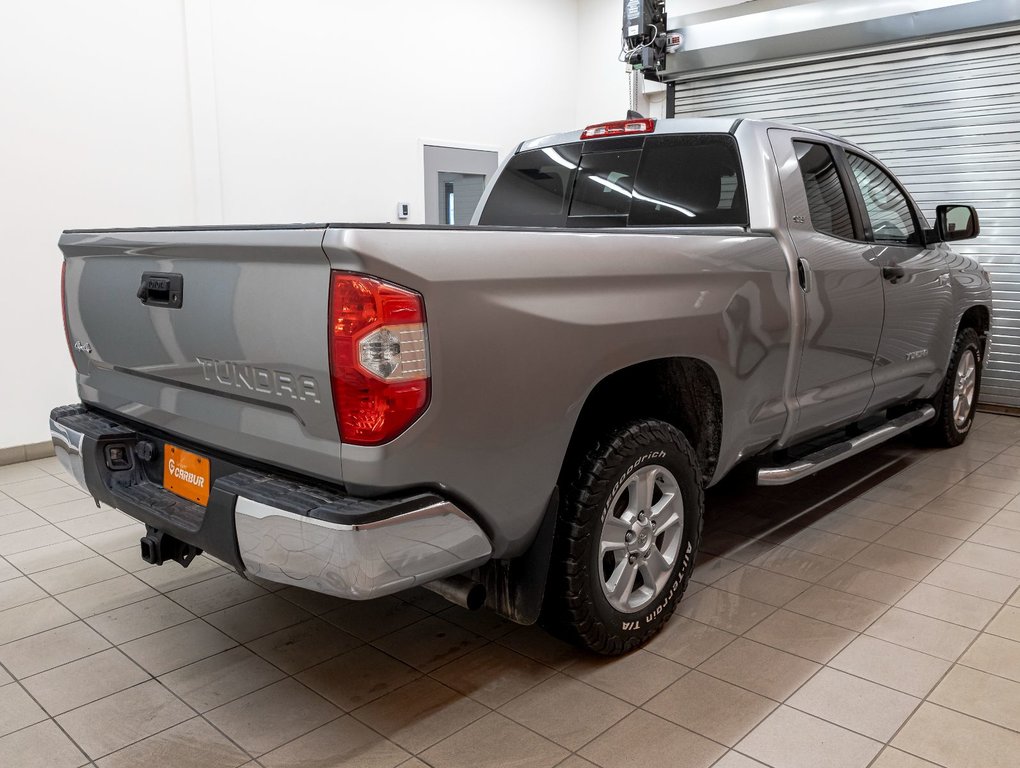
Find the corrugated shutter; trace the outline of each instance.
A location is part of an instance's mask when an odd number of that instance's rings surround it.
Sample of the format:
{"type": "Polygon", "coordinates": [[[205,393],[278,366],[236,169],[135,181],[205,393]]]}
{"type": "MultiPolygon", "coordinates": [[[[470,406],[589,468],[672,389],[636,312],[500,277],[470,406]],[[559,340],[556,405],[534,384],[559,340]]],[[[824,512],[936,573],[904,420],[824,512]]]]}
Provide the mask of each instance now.
{"type": "Polygon", "coordinates": [[[725,74],[691,73],[676,82],[676,116],[759,117],[812,127],[841,135],[873,152],[898,174],[931,221],[936,203],[973,202],[981,215],[982,237],[953,245],[956,250],[977,257],[991,273],[994,293],[993,344],[983,383],[982,402],[1020,407],[1020,32],[1005,36],[980,40],[960,40],[938,46],[879,52],[862,51],[836,61],[790,62],[764,69],[725,74]]]}

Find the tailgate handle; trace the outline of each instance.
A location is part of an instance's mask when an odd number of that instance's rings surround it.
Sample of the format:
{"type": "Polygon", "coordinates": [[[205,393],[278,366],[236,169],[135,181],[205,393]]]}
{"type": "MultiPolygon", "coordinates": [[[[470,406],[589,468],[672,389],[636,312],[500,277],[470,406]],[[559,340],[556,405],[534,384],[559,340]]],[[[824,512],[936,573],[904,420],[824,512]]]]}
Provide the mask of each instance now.
{"type": "Polygon", "coordinates": [[[143,304],[150,306],[178,309],[183,305],[183,276],[178,273],[166,273],[146,272],[142,275],[140,287],[137,292],[137,296],[143,304]]]}

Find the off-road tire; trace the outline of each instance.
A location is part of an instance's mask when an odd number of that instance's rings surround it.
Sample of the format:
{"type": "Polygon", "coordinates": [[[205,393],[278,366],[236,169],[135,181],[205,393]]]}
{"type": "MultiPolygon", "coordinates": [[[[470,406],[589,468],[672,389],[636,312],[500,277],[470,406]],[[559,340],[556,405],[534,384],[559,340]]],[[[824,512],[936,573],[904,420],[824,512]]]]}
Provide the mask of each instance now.
{"type": "Polygon", "coordinates": [[[639,647],[660,630],[673,613],[688,584],[701,537],[704,497],[700,467],[690,444],[679,430],[667,423],[646,418],[612,430],[596,441],[579,461],[563,475],[563,491],[541,624],[555,635],[602,655],[619,655],[639,647]],[[683,506],[683,528],[678,549],[666,582],[645,607],[632,613],[624,613],[611,606],[603,588],[602,564],[598,550],[605,516],[614,512],[609,508],[622,483],[646,466],[657,465],[669,471],[677,482],[683,506]]]}
{"type": "Polygon", "coordinates": [[[965,328],[960,330],[956,338],[946,376],[939,390],[929,403],[937,409],[934,419],[922,427],[922,437],[926,443],[939,447],[953,447],[962,444],[972,428],[979,394],[983,361],[979,336],[973,328],[965,328]],[[977,363],[975,389],[969,415],[964,423],[958,426],[954,418],[953,401],[957,372],[961,359],[968,349],[972,352],[977,363]]]}

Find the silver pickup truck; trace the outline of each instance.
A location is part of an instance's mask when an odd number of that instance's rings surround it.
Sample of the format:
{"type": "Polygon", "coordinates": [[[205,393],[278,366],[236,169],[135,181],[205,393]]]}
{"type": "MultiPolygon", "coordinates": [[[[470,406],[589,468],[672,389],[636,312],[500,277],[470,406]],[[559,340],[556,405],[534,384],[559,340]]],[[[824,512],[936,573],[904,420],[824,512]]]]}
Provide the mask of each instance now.
{"type": "Polygon", "coordinates": [[[468,227],[315,224],[286,226],[66,231],[61,238],[65,322],[81,403],[53,410],[50,423],[57,454],[91,495],[145,523],[142,558],[186,564],[204,550],[249,576],[362,600],[422,585],[470,608],[483,604],[520,623],[536,622],[599,653],[622,653],[649,639],[673,613],[691,574],[702,528],[703,492],[742,461],[755,459],[760,484],[791,483],[908,429],[943,447],[962,443],[971,427],[989,337],[991,297],[988,275],[973,259],[954,253],[946,242],[978,236],[978,214],[968,205],[939,205],[933,228],[895,177],[869,153],[830,134],[753,120],[632,119],[525,142],[506,160],[468,227]]]}

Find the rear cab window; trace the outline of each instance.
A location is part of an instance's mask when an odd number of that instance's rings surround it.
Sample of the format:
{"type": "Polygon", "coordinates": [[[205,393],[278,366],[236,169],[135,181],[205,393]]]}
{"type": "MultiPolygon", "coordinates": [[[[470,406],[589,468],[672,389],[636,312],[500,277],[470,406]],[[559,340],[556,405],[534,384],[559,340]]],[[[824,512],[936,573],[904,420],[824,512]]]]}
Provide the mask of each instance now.
{"type": "Polygon", "coordinates": [[[736,141],[730,134],[668,134],[638,138],[604,139],[526,151],[513,157],[497,180],[479,217],[479,224],[538,227],[663,227],[748,226],[748,217],[743,180],[736,141]]]}

